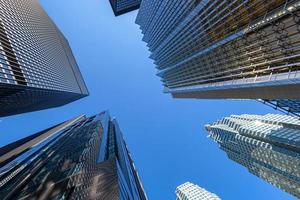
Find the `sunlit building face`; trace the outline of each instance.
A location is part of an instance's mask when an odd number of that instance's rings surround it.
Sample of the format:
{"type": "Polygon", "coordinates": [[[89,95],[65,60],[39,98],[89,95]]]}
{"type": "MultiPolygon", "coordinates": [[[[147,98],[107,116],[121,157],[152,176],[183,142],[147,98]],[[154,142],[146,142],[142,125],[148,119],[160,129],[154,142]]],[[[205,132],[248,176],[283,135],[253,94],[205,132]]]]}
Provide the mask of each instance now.
{"type": "Polygon", "coordinates": [[[300,24],[300,1],[273,0],[269,1],[260,0],[248,1],[196,0],[177,1],[143,0],[136,21],[139,25],[144,35],[143,39],[151,52],[150,58],[154,60],[157,70],[157,75],[162,79],[165,93],[170,93],[176,98],[227,99],[260,99],[272,106],[296,114],[300,114],[300,93],[294,91],[300,91],[300,70],[299,66],[300,56],[300,24]]]}
{"type": "Polygon", "coordinates": [[[222,119],[211,125],[207,125],[206,128],[211,138],[218,143],[221,150],[225,151],[230,159],[246,167],[250,172],[277,187],[299,198],[300,198],[300,168],[300,158],[299,154],[300,150],[300,121],[293,117],[284,115],[272,114],[262,116],[258,115],[233,115],[222,119]]]}

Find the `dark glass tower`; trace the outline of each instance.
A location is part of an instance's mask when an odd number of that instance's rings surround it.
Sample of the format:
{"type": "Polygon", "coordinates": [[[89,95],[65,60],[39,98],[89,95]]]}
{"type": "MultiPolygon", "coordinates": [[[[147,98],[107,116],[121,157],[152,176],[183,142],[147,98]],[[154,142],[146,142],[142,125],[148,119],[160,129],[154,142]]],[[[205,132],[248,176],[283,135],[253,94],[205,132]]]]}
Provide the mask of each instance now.
{"type": "Polygon", "coordinates": [[[209,133],[209,136],[217,143],[218,143],[221,150],[225,151],[230,159],[244,166],[253,174],[281,189],[299,198],[300,198],[300,121],[291,116],[283,115],[268,114],[263,116],[257,115],[233,115],[222,119],[211,125],[207,125],[206,128],[209,133]]]}
{"type": "Polygon", "coordinates": [[[130,154],[128,150],[116,120],[111,119],[107,112],[88,118],[81,116],[58,125],[8,145],[0,149],[0,200],[6,200],[27,199],[32,200],[41,199],[90,200],[94,199],[105,200],[146,200],[147,198],[130,154]]]}
{"type": "Polygon", "coordinates": [[[292,115],[293,115],[299,119],[300,119],[300,100],[292,99],[276,99],[274,100],[258,100],[265,104],[270,106],[287,114],[292,115]]]}
{"type": "Polygon", "coordinates": [[[141,0],[109,0],[112,7],[114,13],[116,17],[117,16],[130,12],[139,8],[140,6],[141,0]]]}
{"type": "Polygon", "coordinates": [[[143,41],[147,42],[151,54],[150,58],[154,60],[158,70],[158,74],[161,78],[166,92],[172,94],[175,98],[236,99],[264,99],[269,103],[275,104],[282,109],[296,114],[300,114],[300,107],[288,107],[295,105],[295,100],[300,104],[300,46],[300,0],[273,0],[267,1],[263,0],[243,1],[201,0],[172,1],[162,0],[143,0],[136,21],[144,34],[143,41]]]}
{"type": "Polygon", "coordinates": [[[45,12],[40,6],[37,0],[6,0],[0,2],[1,9],[0,10],[0,117],[5,116],[55,107],[63,105],[84,97],[89,94],[74,57],[67,41],[63,35],[45,12]]]}

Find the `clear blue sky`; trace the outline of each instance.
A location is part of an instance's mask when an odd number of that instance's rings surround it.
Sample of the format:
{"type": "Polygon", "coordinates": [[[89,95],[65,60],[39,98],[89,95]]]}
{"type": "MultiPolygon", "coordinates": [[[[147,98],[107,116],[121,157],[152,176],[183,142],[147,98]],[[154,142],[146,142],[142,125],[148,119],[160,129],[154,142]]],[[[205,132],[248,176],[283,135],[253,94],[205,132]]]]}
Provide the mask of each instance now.
{"type": "Polygon", "coordinates": [[[224,200],[288,200],[294,198],[251,174],[243,167],[228,159],[225,153],[219,149],[217,145],[205,136],[204,125],[231,114],[242,114],[246,113],[261,114],[276,112],[272,109],[255,101],[229,101],[182,99],[173,99],[170,95],[162,93],[162,88],[159,78],[155,76],[156,71],[152,61],[148,58],[149,54],[145,43],[141,41],[142,36],[138,26],[134,23],[137,11],[117,18],[113,15],[108,0],[40,0],[43,6],[65,35],[69,41],[90,91],[91,95],[84,99],[60,108],[9,117],[1,119],[0,128],[0,146],[4,145],[80,114],[86,114],[91,115],[109,109],[112,115],[117,118],[135,161],[148,196],[150,200],[170,200],[175,199],[174,191],[177,186],[187,181],[193,182],[217,194],[224,200]]]}

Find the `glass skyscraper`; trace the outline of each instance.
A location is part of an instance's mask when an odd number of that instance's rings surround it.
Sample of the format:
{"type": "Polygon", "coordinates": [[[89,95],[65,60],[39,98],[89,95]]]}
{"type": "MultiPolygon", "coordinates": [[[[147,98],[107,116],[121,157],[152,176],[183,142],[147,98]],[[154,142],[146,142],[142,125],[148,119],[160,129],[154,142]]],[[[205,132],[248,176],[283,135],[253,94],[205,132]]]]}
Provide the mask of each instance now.
{"type": "Polygon", "coordinates": [[[63,105],[84,97],[88,95],[88,91],[71,50],[68,42],[60,31],[41,7],[37,0],[6,0],[0,2],[1,9],[0,10],[0,117],[5,116],[44,109],[63,105]]]}
{"type": "Polygon", "coordinates": [[[142,0],[109,0],[112,7],[113,11],[115,15],[116,16],[117,16],[130,12],[139,8],[142,0]]]}
{"type": "Polygon", "coordinates": [[[206,190],[200,187],[199,186],[189,182],[187,182],[181,185],[176,188],[176,200],[221,200],[216,194],[209,192],[206,190]]]}
{"type": "Polygon", "coordinates": [[[217,99],[221,98],[236,99],[264,99],[266,103],[278,106],[282,109],[296,114],[300,114],[300,107],[288,107],[295,101],[300,102],[300,85],[300,22],[300,0],[274,0],[266,1],[262,0],[246,1],[198,0],[175,1],[159,0],[143,0],[136,21],[144,35],[143,39],[151,52],[150,58],[154,60],[158,70],[158,74],[161,78],[166,92],[177,98],[194,98],[217,99]],[[284,101],[284,106],[282,102],[277,103],[277,101],[284,101]]]}
{"type": "Polygon", "coordinates": [[[258,100],[265,104],[270,106],[287,114],[290,114],[296,116],[299,120],[300,118],[300,100],[292,99],[278,99],[276,100],[258,100]]]}
{"type": "Polygon", "coordinates": [[[259,177],[277,187],[299,198],[300,198],[300,121],[290,116],[274,114],[270,114],[262,116],[258,115],[233,115],[225,118],[211,125],[207,125],[206,128],[211,138],[219,144],[220,149],[226,152],[230,159],[244,166],[253,174],[259,177]]]}
{"type": "Polygon", "coordinates": [[[41,199],[70,200],[74,199],[81,200],[147,200],[147,198],[134,164],[116,120],[110,118],[108,112],[104,112],[97,115],[90,117],[81,116],[62,123],[8,145],[0,148],[0,199],[3,200],[32,200],[41,199]]]}

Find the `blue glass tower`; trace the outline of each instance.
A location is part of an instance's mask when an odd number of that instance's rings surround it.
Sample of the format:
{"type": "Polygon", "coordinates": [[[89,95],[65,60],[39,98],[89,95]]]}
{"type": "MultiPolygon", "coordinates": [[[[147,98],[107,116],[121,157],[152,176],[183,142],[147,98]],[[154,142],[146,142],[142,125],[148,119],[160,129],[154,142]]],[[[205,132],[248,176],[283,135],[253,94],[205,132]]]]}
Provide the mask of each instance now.
{"type": "Polygon", "coordinates": [[[112,7],[114,13],[116,17],[117,16],[130,12],[139,8],[140,6],[141,0],[109,0],[112,7]]]}
{"type": "Polygon", "coordinates": [[[4,147],[0,148],[0,200],[47,199],[59,199],[78,200],[82,199],[121,200],[147,200],[147,198],[134,164],[116,120],[110,118],[108,112],[104,112],[91,117],[80,116],[8,145],[4,147]]]}

